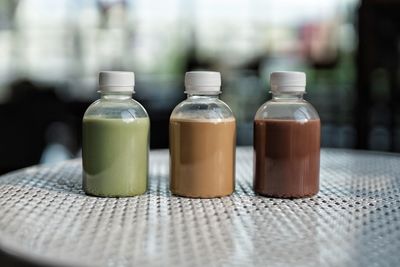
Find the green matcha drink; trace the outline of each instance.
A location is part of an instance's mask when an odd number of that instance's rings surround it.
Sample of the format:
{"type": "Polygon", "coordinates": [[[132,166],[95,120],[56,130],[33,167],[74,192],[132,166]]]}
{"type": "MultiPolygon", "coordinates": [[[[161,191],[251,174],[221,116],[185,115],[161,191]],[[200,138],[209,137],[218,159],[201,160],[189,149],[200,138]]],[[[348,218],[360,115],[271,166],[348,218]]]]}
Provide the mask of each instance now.
{"type": "Polygon", "coordinates": [[[84,185],[84,190],[90,194],[102,196],[132,196],[145,193],[147,186],[148,156],[149,118],[143,118],[133,119],[130,121],[125,121],[121,119],[105,119],[93,117],[86,117],[83,121],[83,153],[84,185]]]}
{"type": "Polygon", "coordinates": [[[83,163],[83,190],[90,195],[108,197],[122,197],[133,196],[145,193],[147,188],[148,163],[149,133],[150,122],[146,111],[140,104],[131,97],[134,92],[134,74],[130,72],[100,72],[99,78],[101,98],[88,107],[83,119],[82,159],[83,163]]]}

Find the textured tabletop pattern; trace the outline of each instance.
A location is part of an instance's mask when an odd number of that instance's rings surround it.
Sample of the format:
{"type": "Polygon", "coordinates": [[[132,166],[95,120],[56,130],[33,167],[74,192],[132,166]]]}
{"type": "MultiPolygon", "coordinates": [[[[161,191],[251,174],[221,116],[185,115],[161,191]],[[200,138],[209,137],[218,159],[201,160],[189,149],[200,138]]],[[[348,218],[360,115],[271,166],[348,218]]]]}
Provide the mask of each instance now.
{"type": "Polygon", "coordinates": [[[150,183],[148,193],[139,197],[125,198],[97,198],[84,195],[81,189],[81,161],[75,160],[52,166],[42,166],[29,168],[0,177],[0,247],[17,255],[37,262],[60,263],[71,265],[100,266],[280,266],[400,266],[400,157],[396,155],[338,150],[323,150],[321,157],[321,191],[317,197],[294,200],[273,199],[254,195],[252,188],[252,150],[240,148],[237,153],[236,192],[230,197],[211,199],[190,199],[171,196],[168,187],[168,151],[151,151],[150,183]]]}

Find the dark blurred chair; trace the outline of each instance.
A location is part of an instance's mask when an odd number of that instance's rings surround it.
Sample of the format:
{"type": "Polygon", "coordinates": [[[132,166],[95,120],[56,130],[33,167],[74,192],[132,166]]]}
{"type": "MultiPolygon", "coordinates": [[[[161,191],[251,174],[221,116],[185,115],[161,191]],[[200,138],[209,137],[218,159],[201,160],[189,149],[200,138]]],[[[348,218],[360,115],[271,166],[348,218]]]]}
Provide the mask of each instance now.
{"type": "MultiPolygon", "coordinates": [[[[38,163],[41,157],[43,150],[46,145],[46,134],[49,126],[56,122],[62,122],[70,128],[73,133],[80,132],[80,119],[83,113],[86,104],[82,103],[78,105],[71,105],[60,100],[55,93],[53,88],[45,87],[39,87],[27,80],[21,80],[11,84],[11,96],[8,102],[0,105],[0,116],[3,126],[0,132],[0,173],[6,172],[38,163]]],[[[75,153],[77,149],[77,142],[70,141],[68,145],[68,150],[75,153]]],[[[76,139],[74,135],[73,139],[76,139]]]]}
{"type": "Polygon", "coordinates": [[[358,44],[357,67],[357,126],[356,124],[358,139],[357,148],[364,149],[378,149],[394,151],[400,151],[400,74],[399,65],[400,55],[399,51],[400,25],[400,1],[396,0],[363,0],[358,11],[358,44]]]}

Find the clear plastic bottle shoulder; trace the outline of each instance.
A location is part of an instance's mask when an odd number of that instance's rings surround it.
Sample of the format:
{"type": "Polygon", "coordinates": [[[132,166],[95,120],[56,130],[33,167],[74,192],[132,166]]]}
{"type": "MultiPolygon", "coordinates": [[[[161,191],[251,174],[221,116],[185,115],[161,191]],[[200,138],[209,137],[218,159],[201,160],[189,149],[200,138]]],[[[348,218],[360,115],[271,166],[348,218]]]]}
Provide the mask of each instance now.
{"type": "Polygon", "coordinates": [[[270,119],[285,120],[294,120],[299,122],[313,120],[319,120],[319,116],[315,108],[308,102],[302,99],[296,100],[278,100],[272,99],[263,104],[258,110],[255,116],[255,120],[266,120],[270,119]]]}
{"type": "Polygon", "coordinates": [[[213,120],[217,121],[224,120],[235,120],[233,113],[227,104],[215,97],[211,97],[193,96],[183,101],[176,106],[171,114],[170,119],[179,120],[208,120],[206,121],[213,120]]]}
{"type": "Polygon", "coordinates": [[[99,99],[90,105],[86,111],[84,115],[84,119],[91,117],[109,119],[131,119],[148,118],[148,114],[142,105],[138,102],[133,99],[117,100],[99,99]]]}

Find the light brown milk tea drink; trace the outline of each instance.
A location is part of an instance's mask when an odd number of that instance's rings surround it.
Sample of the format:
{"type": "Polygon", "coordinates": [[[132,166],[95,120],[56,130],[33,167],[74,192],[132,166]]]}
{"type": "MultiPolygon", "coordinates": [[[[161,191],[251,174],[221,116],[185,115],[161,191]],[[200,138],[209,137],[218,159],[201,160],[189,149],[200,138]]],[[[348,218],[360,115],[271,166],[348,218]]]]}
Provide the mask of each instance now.
{"type": "Polygon", "coordinates": [[[220,92],[221,80],[219,72],[208,72],[199,71],[186,73],[185,80],[186,91],[188,98],[177,106],[171,114],[170,123],[170,188],[173,194],[187,197],[204,198],[220,197],[232,194],[235,184],[235,155],[236,133],[236,122],[232,112],[228,106],[217,97],[220,92]]]}

